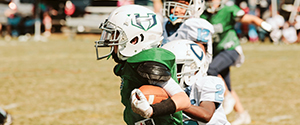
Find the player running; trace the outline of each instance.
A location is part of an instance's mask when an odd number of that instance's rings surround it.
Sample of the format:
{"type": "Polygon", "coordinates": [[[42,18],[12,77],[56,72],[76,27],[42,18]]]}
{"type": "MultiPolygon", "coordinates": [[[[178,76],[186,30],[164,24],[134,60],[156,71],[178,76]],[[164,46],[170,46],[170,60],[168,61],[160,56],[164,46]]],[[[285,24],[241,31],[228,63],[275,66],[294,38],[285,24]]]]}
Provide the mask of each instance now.
{"type": "Polygon", "coordinates": [[[232,111],[234,103],[235,105],[235,109],[239,114],[239,118],[231,124],[247,124],[251,122],[251,119],[247,111],[245,111],[236,93],[232,90],[230,80],[230,69],[229,71],[230,66],[240,66],[244,61],[244,56],[240,42],[236,33],[234,29],[234,25],[236,21],[243,23],[250,24],[254,24],[261,27],[269,33],[272,29],[271,25],[266,22],[258,17],[251,15],[247,14],[237,6],[232,3],[234,2],[226,2],[226,0],[207,0],[206,3],[207,8],[205,12],[200,17],[207,20],[214,26],[215,32],[213,39],[213,59],[209,67],[208,72],[209,75],[217,76],[220,74],[225,81],[227,87],[230,92],[225,92],[225,98],[224,103],[225,109],[225,113],[228,114],[232,111]],[[234,97],[233,101],[228,101],[227,97],[230,97],[230,93],[234,97]],[[227,102],[233,102],[230,106],[227,102]]]}
{"type": "Polygon", "coordinates": [[[222,102],[224,98],[225,84],[221,78],[213,76],[207,76],[207,69],[205,64],[206,60],[205,56],[205,52],[199,45],[192,41],[186,40],[176,40],[165,44],[162,48],[169,50],[174,53],[176,57],[177,71],[177,77],[179,80],[180,85],[186,92],[189,96],[192,105],[190,108],[183,110],[184,114],[184,125],[195,125],[199,124],[214,125],[230,125],[227,119],[222,106],[222,102]]]}
{"type": "Polygon", "coordinates": [[[207,20],[199,18],[205,9],[205,1],[203,0],[174,0],[169,1],[167,0],[165,1],[164,2],[164,13],[163,15],[167,18],[163,24],[164,31],[163,34],[164,38],[162,46],[170,41],[181,39],[184,39],[194,41],[195,43],[204,45],[206,54],[205,59],[206,57],[206,62],[205,64],[207,68],[209,64],[212,60],[212,34],[214,34],[214,29],[213,27],[207,20]]]}
{"type": "Polygon", "coordinates": [[[129,125],[138,124],[145,124],[149,122],[161,125],[178,125],[182,124],[182,114],[181,110],[188,108],[191,105],[188,97],[178,84],[176,77],[176,71],[175,56],[170,51],[160,48],[156,48],[159,46],[162,39],[162,27],[154,12],[144,7],[136,5],[126,5],[118,8],[112,12],[105,22],[101,24],[100,29],[103,30],[99,41],[96,41],[96,47],[97,59],[102,59],[112,55],[113,59],[118,63],[114,69],[114,73],[122,79],[121,88],[121,101],[125,108],[123,114],[124,121],[129,125]],[[152,84],[159,85],[167,91],[171,97],[165,101],[152,105],[150,105],[146,100],[131,100],[131,93],[134,95],[142,96],[142,93],[137,88],[146,84],[152,84]],[[111,47],[111,50],[109,54],[102,56],[98,53],[100,47],[111,47]]]}

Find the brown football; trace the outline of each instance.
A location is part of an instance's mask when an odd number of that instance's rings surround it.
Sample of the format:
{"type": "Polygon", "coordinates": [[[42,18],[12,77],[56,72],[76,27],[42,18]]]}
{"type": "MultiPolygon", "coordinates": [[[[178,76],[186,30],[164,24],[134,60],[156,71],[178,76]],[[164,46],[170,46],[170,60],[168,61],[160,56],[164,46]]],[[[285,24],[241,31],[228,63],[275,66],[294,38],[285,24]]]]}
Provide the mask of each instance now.
{"type": "Polygon", "coordinates": [[[166,91],[162,88],[158,86],[150,85],[144,85],[139,88],[140,90],[145,96],[150,104],[155,104],[160,102],[169,98],[169,97],[166,91]]]}

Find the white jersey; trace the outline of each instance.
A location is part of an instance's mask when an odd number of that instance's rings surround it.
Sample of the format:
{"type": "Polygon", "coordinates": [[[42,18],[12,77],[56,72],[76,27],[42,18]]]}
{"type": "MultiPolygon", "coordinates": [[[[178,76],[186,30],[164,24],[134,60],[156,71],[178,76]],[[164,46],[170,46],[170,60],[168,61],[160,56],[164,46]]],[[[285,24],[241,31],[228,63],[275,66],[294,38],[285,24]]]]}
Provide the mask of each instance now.
{"type": "MultiPolygon", "coordinates": [[[[196,83],[191,86],[191,90],[189,98],[190,98],[192,105],[200,106],[198,105],[203,101],[210,101],[215,102],[220,104],[220,106],[216,108],[216,109],[211,119],[208,123],[203,123],[199,121],[196,122],[200,125],[230,125],[230,123],[228,121],[223,108],[222,103],[224,99],[225,85],[224,81],[220,78],[215,76],[205,76],[207,77],[202,77],[197,80],[196,83]]],[[[185,115],[184,116],[184,121],[185,123],[192,120],[193,121],[197,121],[195,120],[194,120],[185,115]]]]}
{"type": "Polygon", "coordinates": [[[162,45],[174,40],[183,39],[194,41],[194,42],[199,41],[206,42],[207,44],[206,57],[206,62],[205,67],[209,68],[208,67],[212,60],[212,34],[214,34],[214,29],[213,25],[206,20],[201,18],[188,18],[177,30],[177,31],[170,36],[168,38],[166,31],[166,23],[169,21],[165,20],[165,21],[163,24],[163,28],[164,32],[163,33],[164,39],[162,45]]]}
{"type": "Polygon", "coordinates": [[[276,16],[268,18],[269,19],[265,19],[267,20],[265,21],[271,25],[273,29],[270,34],[271,39],[275,42],[273,43],[278,43],[280,40],[282,36],[282,31],[283,30],[279,29],[283,27],[285,22],[283,16],[279,15],[276,15],[276,16]]]}
{"type": "Polygon", "coordinates": [[[288,27],[290,28],[286,28],[282,30],[282,34],[289,43],[293,43],[297,41],[297,33],[295,27],[288,27]]]}

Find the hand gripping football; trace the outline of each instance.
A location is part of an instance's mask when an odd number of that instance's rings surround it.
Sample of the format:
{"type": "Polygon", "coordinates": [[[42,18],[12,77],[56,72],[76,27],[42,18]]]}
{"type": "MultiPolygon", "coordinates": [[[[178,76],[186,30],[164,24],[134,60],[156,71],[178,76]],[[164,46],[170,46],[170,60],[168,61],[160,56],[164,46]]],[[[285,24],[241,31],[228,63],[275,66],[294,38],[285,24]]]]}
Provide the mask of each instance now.
{"type": "Polygon", "coordinates": [[[166,91],[162,88],[158,86],[150,85],[144,85],[139,88],[139,89],[145,96],[150,104],[153,104],[158,103],[169,98],[169,97],[166,91]]]}

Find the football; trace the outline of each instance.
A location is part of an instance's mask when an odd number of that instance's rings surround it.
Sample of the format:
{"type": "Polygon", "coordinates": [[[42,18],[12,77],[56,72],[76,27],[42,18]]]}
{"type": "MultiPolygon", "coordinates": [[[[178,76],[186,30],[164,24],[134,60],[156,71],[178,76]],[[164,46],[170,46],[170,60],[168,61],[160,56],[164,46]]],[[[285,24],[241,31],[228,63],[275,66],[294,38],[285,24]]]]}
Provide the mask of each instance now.
{"type": "Polygon", "coordinates": [[[144,85],[139,88],[139,89],[145,96],[150,104],[155,104],[160,102],[169,98],[169,97],[166,91],[162,88],[158,86],[150,85],[144,85]]]}

